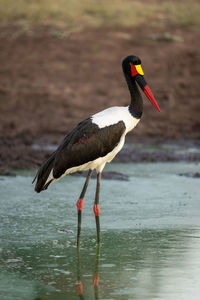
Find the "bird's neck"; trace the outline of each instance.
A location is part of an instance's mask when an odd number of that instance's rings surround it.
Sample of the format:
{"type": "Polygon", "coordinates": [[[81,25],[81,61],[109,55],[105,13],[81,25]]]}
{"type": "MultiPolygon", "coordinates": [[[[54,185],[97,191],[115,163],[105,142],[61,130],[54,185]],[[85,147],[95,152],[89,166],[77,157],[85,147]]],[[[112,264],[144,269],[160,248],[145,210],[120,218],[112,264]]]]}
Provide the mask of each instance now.
{"type": "Polygon", "coordinates": [[[126,74],[125,73],[125,77],[127,82],[131,97],[131,102],[129,106],[129,110],[133,117],[140,119],[142,115],[143,109],[143,102],[142,97],[135,81],[126,74]]]}

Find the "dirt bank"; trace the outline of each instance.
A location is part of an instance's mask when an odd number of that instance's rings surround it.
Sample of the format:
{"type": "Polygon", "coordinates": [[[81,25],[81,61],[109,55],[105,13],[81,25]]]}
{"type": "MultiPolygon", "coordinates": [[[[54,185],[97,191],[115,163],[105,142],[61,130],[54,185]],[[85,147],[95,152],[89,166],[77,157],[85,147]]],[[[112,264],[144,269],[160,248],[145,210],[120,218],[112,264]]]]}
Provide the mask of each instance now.
{"type": "Polygon", "coordinates": [[[1,26],[0,43],[0,105],[1,109],[0,128],[0,167],[35,167],[50,151],[40,149],[42,145],[57,145],[66,133],[70,131],[79,121],[100,110],[113,105],[127,105],[129,101],[129,95],[121,69],[121,59],[128,54],[135,54],[141,57],[146,78],[161,108],[161,113],[157,112],[145,99],[144,104],[144,114],[142,120],[138,126],[131,134],[130,141],[145,142],[146,137],[158,138],[163,140],[194,139],[198,142],[200,135],[200,124],[199,115],[200,105],[199,98],[200,90],[199,79],[200,71],[198,67],[200,62],[199,50],[200,46],[199,33],[196,29],[172,28],[165,29],[151,28],[140,28],[132,30],[125,30],[121,29],[111,30],[102,29],[70,34],[65,37],[57,28],[45,27],[39,27],[26,32],[21,27],[11,26],[1,26]],[[38,149],[33,145],[39,145],[38,149]]]}

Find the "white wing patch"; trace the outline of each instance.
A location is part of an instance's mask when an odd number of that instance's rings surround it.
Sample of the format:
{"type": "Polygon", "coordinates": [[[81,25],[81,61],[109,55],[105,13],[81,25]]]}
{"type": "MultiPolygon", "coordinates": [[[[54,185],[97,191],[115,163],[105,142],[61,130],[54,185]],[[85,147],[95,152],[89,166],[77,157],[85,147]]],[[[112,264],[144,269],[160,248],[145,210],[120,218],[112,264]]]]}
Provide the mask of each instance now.
{"type": "Polygon", "coordinates": [[[92,123],[96,124],[100,128],[116,124],[120,121],[123,121],[125,125],[126,129],[126,133],[133,129],[138,123],[141,120],[135,118],[130,114],[128,106],[126,107],[121,107],[115,106],[102,111],[92,116],[92,123]]]}

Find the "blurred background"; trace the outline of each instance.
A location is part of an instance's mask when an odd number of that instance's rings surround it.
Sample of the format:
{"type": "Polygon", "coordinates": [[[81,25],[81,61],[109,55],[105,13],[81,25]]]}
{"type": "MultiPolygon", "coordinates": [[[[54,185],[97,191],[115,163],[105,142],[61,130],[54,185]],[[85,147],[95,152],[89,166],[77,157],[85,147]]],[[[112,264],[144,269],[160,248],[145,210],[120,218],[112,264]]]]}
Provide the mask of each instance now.
{"type": "MultiPolygon", "coordinates": [[[[141,1],[125,0],[115,0],[111,1],[103,0],[36,0],[0,0],[0,109],[1,113],[0,124],[0,167],[36,167],[48,154],[77,123],[92,114],[111,106],[129,104],[129,94],[121,68],[121,62],[124,57],[131,54],[138,55],[142,60],[145,77],[161,109],[160,114],[144,98],[144,112],[141,122],[129,136],[128,141],[136,144],[155,143],[179,143],[187,145],[199,145],[200,129],[200,121],[199,117],[200,105],[199,97],[200,91],[199,77],[200,73],[200,37],[199,33],[200,23],[200,5],[198,0],[167,1],[157,0],[145,0],[141,1]]],[[[162,159],[168,160],[169,156],[162,159]]]]}
{"type": "Polygon", "coordinates": [[[164,299],[199,300],[200,290],[199,280],[200,276],[200,203],[199,199],[200,125],[200,0],[194,0],[81,0],[0,0],[0,194],[1,198],[0,247],[0,299],[4,300],[129,299],[147,300],[164,299]],[[83,185],[84,177],[68,176],[53,185],[44,193],[36,194],[31,184],[37,166],[54,151],[67,133],[83,119],[110,106],[127,106],[131,100],[121,67],[122,59],[131,53],[141,57],[145,77],[161,109],[160,113],[144,98],[144,110],[142,118],[138,125],[127,137],[126,144],[111,164],[107,164],[104,172],[100,200],[102,241],[100,250],[96,245],[96,233],[92,208],[96,181],[91,179],[84,205],[80,256],[76,248],[77,213],[75,204],[83,185]]]}

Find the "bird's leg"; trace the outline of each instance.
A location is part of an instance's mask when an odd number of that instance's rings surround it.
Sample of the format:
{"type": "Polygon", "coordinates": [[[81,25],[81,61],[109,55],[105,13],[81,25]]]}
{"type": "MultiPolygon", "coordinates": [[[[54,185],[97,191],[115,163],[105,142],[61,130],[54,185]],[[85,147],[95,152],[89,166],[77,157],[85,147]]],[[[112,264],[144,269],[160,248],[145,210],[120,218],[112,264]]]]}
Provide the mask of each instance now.
{"type": "Polygon", "coordinates": [[[77,255],[77,274],[76,289],[77,294],[80,296],[80,300],[81,298],[82,296],[83,298],[83,284],[81,280],[81,267],[80,256],[80,252],[78,248],[77,255]]]}
{"type": "Polygon", "coordinates": [[[79,248],[80,244],[80,240],[81,228],[81,221],[83,205],[83,200],[89,183],[90,177],[91,179],[92,170],[89,170],[86,180],[81,193],[76,205],[77,205],[78,215],[78,222],[77,239],[77,245],[79,248]]]}
{"type": "Polygon", "coordinates": [[[94,291],[95,299],[99,299],[99,278],[100,280],[99,271],[99,265],[100,249],[100,244],[97,245],[96,255],[95,266],[94,270],[93,281],[94,291]]]}
{"type": "Polygon", "coordinates": [[[101,179],[101,173],[100,171],[97,175],[97,179],[96,192],[94,206],[94,211],[96,222],[97,236],[97,240],[99,244],[100,242],[100,222],[99,218],[100,214],[99,201],[100,183],[101,179]]]}

